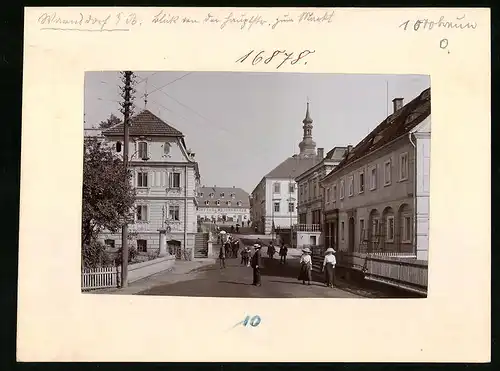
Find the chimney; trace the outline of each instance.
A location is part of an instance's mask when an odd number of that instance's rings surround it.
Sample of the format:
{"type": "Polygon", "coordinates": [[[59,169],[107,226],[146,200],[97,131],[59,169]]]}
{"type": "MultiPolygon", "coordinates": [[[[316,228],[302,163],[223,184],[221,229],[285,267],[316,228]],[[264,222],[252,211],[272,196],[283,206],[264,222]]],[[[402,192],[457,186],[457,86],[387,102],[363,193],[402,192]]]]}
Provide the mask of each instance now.
{"type": "Polygon", "coordinates": [[[233,187],[234,188],[235,188],[234,184],[233,187]]]}
{"type": "Polygon", "coordinates": [[[397,98],[393,99],[393,107],[394,113],[399,110],[399,109],[403,107],[403,98],[397,98]]]}
{"type": "Polygon", "coordinates": [[[347,148],[347,153],[348,153],[352,152],[353,146],[352,145],[348,145],[347,148]]]}
{"type": "Polygon", "coordinates": [[[324,148],[317,148],[317,154],[318,158],[323,159],[324,157],[324,148]]]}

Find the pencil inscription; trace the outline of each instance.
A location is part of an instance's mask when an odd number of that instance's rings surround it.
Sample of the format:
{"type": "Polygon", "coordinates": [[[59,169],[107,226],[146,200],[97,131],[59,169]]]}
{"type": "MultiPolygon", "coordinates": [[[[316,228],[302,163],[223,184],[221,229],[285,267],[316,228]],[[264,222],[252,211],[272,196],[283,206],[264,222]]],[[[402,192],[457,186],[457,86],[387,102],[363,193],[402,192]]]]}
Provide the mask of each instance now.
{"type": "Polygon", "coordinates": [[[252,65],[256,65],[262,62],[267,65],[273,61],[277,64],[275,69],[279,69],[284,63],[288,62],[292,65],[296,65],[299,61],[304,60],[304,66],[308,63],[304,59],[309,55],[315,53],[315,50],[304,50],[297,55],[295,52],[289,52],[286,50],[276,50],[271,53],[266,53],[266,51],[262,50],[256,53],[255,49],[251,51],[242,56],[235,61],[237,63],[244,63],[248,60],[252,65]],[[252,56],[253,54],[253,58],[249,58],[252,56]]]}

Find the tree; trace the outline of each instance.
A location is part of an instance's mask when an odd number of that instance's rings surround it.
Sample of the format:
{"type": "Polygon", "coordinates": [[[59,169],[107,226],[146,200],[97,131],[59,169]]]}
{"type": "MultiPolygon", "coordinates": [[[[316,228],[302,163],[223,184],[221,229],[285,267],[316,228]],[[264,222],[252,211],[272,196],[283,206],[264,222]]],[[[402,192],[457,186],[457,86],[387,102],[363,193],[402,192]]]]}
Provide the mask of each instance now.
{"type": "Polygon", "coordinates": [[[111,149],[95,138],[86,138],[84,146],[83,187],[82,222],[82,248],[92,246],[95,242],[99,233],[105,228],[114,234],[123,224],[125,218],[129,219],[132,215],[132,209],[135,198],[135,192],[130,182],[131,176],[130,172],[126,173],[122,160],[114,155],[111,149]]]}
{"type": "Polygon", "coordinates": [[[112,113],[108,119],[104,120],[99,123],[99,127],[102,129],[106,129],[111,127],[121,122],[122,120],[116,116],[112,113]]]}

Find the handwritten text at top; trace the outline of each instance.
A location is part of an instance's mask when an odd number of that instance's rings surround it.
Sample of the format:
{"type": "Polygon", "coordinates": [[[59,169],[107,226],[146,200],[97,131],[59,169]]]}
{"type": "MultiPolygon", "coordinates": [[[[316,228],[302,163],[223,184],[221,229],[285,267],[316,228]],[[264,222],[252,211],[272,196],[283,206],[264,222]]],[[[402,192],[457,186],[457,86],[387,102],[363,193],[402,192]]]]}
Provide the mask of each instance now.
{"type": "Polygon", "coordinates": [[[465,15],[452,19],[447,19],[442,15],[438,20],[434,20],[426,18],[413,20],[407,20],[400,24],[399,27],[406,31],[433,30],[434,28],[439,29],[473,30],[477,28],[477,23],[472,21],[467,20],[465,15]]]}
{"type": "Polygon", "coordinates": [[[289,24],[303,25],[308,24],[328,24],[333,22],[334,11],[319,11],[297,12],[293,14],[288,13],[278,16],[270,16],[256,12],[241,13],[233,12],[220,16],[209,13],[196,17],[191,15],[171,14],[163,10],[151,16],[130,12],[121,12],[95,15],[91,13],[79,12],[72,15],[62,15],[56,12],[44,13],[40,14],[37,21],[42,29],[86,31],[129,31],[134,28],[140,27],[144,24],[150,23],[154,25],[206,25],[218,27],[222,30],[228,29],[247,30],[261,26],[274,30],[280,25],[289,24]]]}

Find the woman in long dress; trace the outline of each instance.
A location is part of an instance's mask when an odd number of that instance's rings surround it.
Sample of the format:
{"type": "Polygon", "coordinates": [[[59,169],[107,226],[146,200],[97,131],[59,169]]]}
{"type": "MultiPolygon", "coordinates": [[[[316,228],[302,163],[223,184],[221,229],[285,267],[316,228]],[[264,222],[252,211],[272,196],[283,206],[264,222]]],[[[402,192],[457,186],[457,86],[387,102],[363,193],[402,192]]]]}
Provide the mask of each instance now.
{"type": "Polygon", "coordinates": [[[328,248],[325,252],[325,257],[324,259],[322,271],[325,271],[325,283],[327,287],[329,287],[333,288],[335,281],[335,274],[334,270],[336,263],[336,259],[334,255],[335,251],[333,248],[328,248]],[[325,270],[326,267],[326,272],[325,270]]]}
{"type": "Polygon", "coordinates": [[[306,248],[302,250],[303,253],[300,259],[300,272],[298,278],[298,280],[302,280],[304,285],[306,280],[307,282],[308,280],[308,285],[310,285],[312,273],[312,267],[311,250],[308,248],[306,248]]]}

